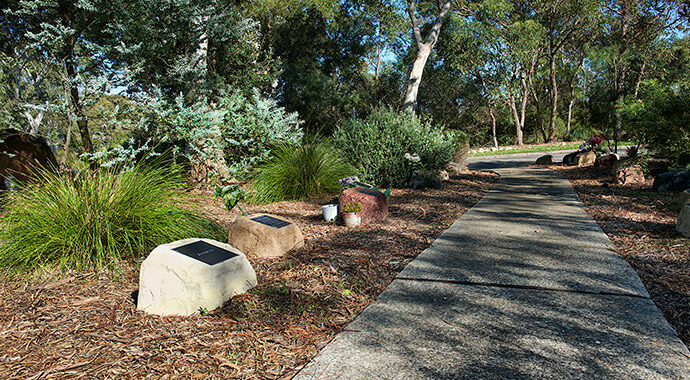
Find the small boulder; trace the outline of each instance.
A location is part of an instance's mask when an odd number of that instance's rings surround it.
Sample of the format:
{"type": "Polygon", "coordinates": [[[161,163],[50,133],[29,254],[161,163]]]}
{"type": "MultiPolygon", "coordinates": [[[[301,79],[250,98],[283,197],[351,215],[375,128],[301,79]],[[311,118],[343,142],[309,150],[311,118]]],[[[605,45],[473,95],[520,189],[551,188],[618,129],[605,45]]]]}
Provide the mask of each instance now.
{"type": "Polygon", "coordinates": [[[343,211],[345,204],[353,204],[360,203],[362,208],[358,215],[361,219],[361,224],[368,224],[382,222],[388,217],[387,200],[383,193],[374,189],[369,189],[362,187],[356,187],[354,188],[345,189],[340,196],[339,201],[339,209],[343,211]]]}
{"type": "Polygon", "coordinates": [[[620,156],[617,154],[609,154],[607,155],[601,156],[596,159],[595,163],[595,167],[604,168],[611,168],[616,162],[620,160],[620,156]]]}
{"type": "Polygon", "coordinates": [[[581,151],[577,151],[568,154],[564,156],[563,161],[563,163],[567,165],[571,165],[574,163],[575,159],[575,158],[578,154],[582,153],[581,151]]]}
{"type": "Polygon", "coordinates": [[[448,181],[450,178],[449,173],[445,170],[440,170],[438,174],[439,178],[443,181],[448,181]]]}
{"type": "Polygon", "coordinates": [[[5,183],[4,179],[8,177],[15,177],[19,182],[24,182],[35,176],[37,171],[44,170],[49,170],[54,172],[58,166],[56,159],[44,138],[36,136],[23,132],[12,129],[0,130],[0,191],[5,189],[5,183]]]}
{"type": "Polygon", "coordinates": [[[676,226],[676,230],[682,234],[686,237],[690,237],[690,203],[685,203],[681,209],[681,211],[678,217],[677,225],[676,226]]]}
{"type": "Polygon", "coordinates": [[[536,165],[550,165],[554,163],[553,155],[546,155],[539,157],[536,161],[536,165]]]}
{"type": "Polygon", "coordinates": [[[681,209],[682,209],[685,204],[686,203],[690,202],[690,189],[687,189],[680,193],[679,201],[679,205],[681,209]]]}
{"type": "Polygon", "coordinates": [[[644,174],[640,166],[636,165],[632,165],[630,166],[626,166],[618,169],[615,176],[615,181],[619,184],[645,183],[645,179],[644,174]]]}
{"type": "Polygon", "coordinates": [[[463,171],[467,170],[468,168],[470,153],[469,148],[460,148],[454,153],[452,161],[460,166],[460,170],[463,171]]]}
{"type": "Polygon", "coordinates": [[[451,176],[455,176],[460,175],[461,171],[459,167],[457,165],[451,164],[450,163],[445,166],[445,171],[451,176]]]}
{"type": "Polygon", "coordinates": [[[679,169],[657,175],[654,180],[653,187],[653,192],[667,192],[678,193],[690,188],[690,169],[679,169]]]}
{"type": "Polygon", "coordinates": [[[580,167],[585,166],[589,166],[594,164],[596,160],[596,155],[597,154],[592,151],[585,151],[587,152],[582,152],[576,155],[574,159],[573,163],[580,167]]]}
{"type": "Polygon", "coordinates": [[[279,257],[294,249],[298,249],[304,246],[304,238],[302,233],[298,226],[290,219],[274,215],[264,214],[259,214],[251,216],[245,216],[238,218],[229,230],[228,242],[235,247],[243,252],[247,255],[262,258],[272,258],[279,257]]]}
{"type": "Polygon", "coordinates": [[[156,315],[191,315],[203,310],[212,310],[221,306],[235,295],[243,293],[257,285],[256,274],[244,254],[232,246],[208,239],[186,239],[156,247],[142,263],[140,273],[137,309],[156,315]]]}
{"type": "Polygon", "coordinates": [[[423,170],[415,170],[412,175],[408,183],[408,187],[414,189],[426,189],[424,188],[441,189],[442,187],[442,181],[440,177],[436,175],[431,172],[423,170]]]}

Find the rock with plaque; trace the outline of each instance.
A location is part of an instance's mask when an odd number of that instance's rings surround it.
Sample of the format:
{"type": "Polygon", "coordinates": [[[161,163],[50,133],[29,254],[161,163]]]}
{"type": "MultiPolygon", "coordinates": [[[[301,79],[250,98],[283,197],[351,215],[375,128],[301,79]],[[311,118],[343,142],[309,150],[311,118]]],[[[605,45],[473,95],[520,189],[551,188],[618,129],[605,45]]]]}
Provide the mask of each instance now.
{"type": "Polygon", "coordinates": [[[228,240],[230,244],[244,252],[249,256],[253,256],[261,258],[272,258],[281,256],[290,251],[304,246],[304,238],[302,232],[296,224],[289,219],[273,215],[265,214],[261,214],[251,216],[238,218],[236,222],[230,227],[228,240]]]}
{"type": "Polygon", "coordinates": [[[257,285],[256,273],[244,254],[233,246],[208,239],[186,239],[159,246],[154,249],[141,265],[137,308],[148,313],[158,315],[191,315],[203,310],[209,311],[220,307],[234,295],[241,294],[257,285]]]}

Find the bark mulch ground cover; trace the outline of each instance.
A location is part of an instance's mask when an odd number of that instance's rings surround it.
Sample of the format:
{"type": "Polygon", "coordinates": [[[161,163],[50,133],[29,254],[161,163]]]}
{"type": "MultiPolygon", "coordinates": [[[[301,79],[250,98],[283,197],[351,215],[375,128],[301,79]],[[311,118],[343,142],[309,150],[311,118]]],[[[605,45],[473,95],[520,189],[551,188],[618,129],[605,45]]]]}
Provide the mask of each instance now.
{"type": "Polygon", "coordinates": [[[586,207],[586,211],[596,220],[615,245],[619,253],[627,260],[640,276],[652,299],[679,335],[686,345],[690,345],[690,239],[685,238],[674,229],[680,209],[678,203],[678,194],[658,193],[652,192],[652,181],[648,180],[645,184],[619,185],[611,182],[609,170],[590,167],[572,167],[555,165],[550,168],[558,171],[569,179],[586,207]]]}
{"type": "MultiPolygon", "coordinates": [[[[136,311],[133,294],[138,287],[138,263],[127,264],[116,278],[112,274],[76,273],[22,277],[8,272],[0,276],[0,378],[21,378],[25,379],[90,377],[105,378],[289,378],[311,359],[330,339],[377,297],[403,267],[432,243],[443,230],[480,199],[499,177],[493,173],[468,173],[451,179],[442,190],[394,190],[389,200],[390,219],[382,224],[349,229],[322,221],[320,208],[330,197],[294,202],[284,202],[261,207],[249,207],[248,212],[267,212],[292,218],[301,228],[306,238],[306,246],[279,259],[266,260],[250,259],[257,273],[259,285],[247,294],[235,297],[222,308],[207,314],[188,317],[156,317],[136,311]]],[[[212,201],[210,193],[197,192],[189,195],[206,213],[228,227],[237,216],[237,211],[227,214],[220,201],[212,201]]]]}

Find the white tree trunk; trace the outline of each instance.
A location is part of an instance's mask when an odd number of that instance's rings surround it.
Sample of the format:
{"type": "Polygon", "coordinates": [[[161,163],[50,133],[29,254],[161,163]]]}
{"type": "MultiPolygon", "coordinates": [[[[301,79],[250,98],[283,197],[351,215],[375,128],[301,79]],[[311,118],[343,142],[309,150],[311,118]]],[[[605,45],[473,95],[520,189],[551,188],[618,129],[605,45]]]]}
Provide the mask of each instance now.
{"type": "Polygon", "coordinates": [[[421,46],[415,59],[409,78],[403,108],[408,111],[413,111],[416,107],[417,96],[423,73],[424,68],[431,52],[431,47],[425,44],[421,46]]]}

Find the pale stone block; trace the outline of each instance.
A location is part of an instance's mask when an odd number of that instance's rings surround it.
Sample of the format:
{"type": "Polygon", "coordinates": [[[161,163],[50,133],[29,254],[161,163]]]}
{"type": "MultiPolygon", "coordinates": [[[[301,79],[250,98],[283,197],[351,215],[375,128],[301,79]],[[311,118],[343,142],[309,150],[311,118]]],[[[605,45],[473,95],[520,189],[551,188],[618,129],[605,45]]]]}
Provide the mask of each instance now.
{"type": "Polygon", "coordinates": [[[210,311],[221,306],[235,295],[244,293],[258,284],[255,272],[244,254],[232,246],[209,239],[186,239],[159,246],[153,250],[141,265],[137,308],[150,314],[163,315],[192,315],[202,309],[210,311]]]}

